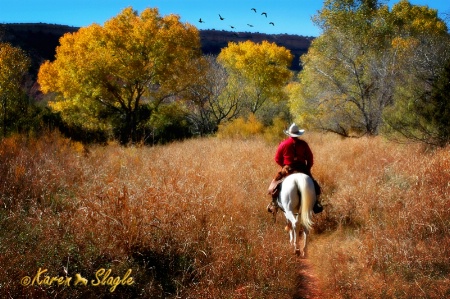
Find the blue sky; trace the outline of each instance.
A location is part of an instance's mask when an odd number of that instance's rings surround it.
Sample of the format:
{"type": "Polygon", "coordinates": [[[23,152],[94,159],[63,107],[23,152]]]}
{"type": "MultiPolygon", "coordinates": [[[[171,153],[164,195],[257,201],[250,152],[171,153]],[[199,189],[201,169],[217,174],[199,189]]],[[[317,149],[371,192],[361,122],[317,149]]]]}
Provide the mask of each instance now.
{"type": "MultiPolygon", "coordinates": [[[[139,12],[148,7],[157,7],[161,15],[176,14],[181,17],[181,21],[191,23],[199,29],[210,29],[246,32],[258,32],[272,34],[294,34],[308,36],[320,36],[320,30],[312,23],[311,18],[323,6],[323,0],[187,0],[0,0],[0,23],[45,23],[66,25],[80,27],[87,26],[93,23],[103,24],[107,20],[119,14],[122,9],[130,6],[139,12]],[[219,13],[225,19],[220,21],[219,13]],[[266,11],[267,17],[260,14],[266,11]],[[204,23],[198,22],[201,17],[204,23]],[[256,8],[256,14],[252,9],[256,8]],[[269,24],[272,21],[274,25],[269,24]]],[[[442,18],[447,17],[450,13],[450,0],[410,0],[411,4],[426,5],[437,10],[442,18]]],[[[389,4],[396,3],[400,0],[389,0],[389,4]]]]}

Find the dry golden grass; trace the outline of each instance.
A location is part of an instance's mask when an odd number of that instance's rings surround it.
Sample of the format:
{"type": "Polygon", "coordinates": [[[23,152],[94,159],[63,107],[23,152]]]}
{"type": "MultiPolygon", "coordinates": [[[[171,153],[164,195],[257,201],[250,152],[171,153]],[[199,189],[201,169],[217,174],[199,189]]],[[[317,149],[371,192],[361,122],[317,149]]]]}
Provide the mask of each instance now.
{"type": "MultiPolygon", "coordinates": [[[[284,230],[284,216],[278,215],[278,223],[274,224],[265,209],[269,199],[265,191],[277,168],[272,160],[276,145],[266,143],[259,139],[237,140],[211,138],[190,140],[163,146],[145,147],[96,146],[85,149],[82,145],[69,142],[54,133],[36,140],[13,137],[0,141],[0,297],[59,298],[101,297],[132,298],[300,298],[296,294],[300,261],[293,253],[284,230]],[[24,276],[34,276],[39,268],[48,269],[48,275],[65,276],[64,267],[71,278],[78,272],[91,281],[99,268],[111,269],[113,276],[123,276],[129,268],[135,283],[131,285],[120,285],[111,293],[108,286],[23,286],[19,283],[24,276]]],[[[309,260],[316,275],[324,298],[443,298],[449,296],[450,252],[449,228],[450,224],[450,153],[448,148],[426,153],[418,146],[403,146],[387,142],[380,138],[343,140],[331,135],[310,134],[305,136],[312,148],[316,159],[313,173],[322,185],[325,212],[314,218],[316,225],[309,244],[309,260]]]]}
{"type": "Polygon", "coordinates": [[[326,220],[318,225],[329,225],[311,244],[310,258],[329,298],[448,298],[450,293],[450,148],[427,152],[419,145],[401,145],[388,142],[380,138],[340,140],[336,138],[314,136],[312,143],[318,158],[315,171],[325,183],[324,201],[328,208],[322,217],[326,220]]]}

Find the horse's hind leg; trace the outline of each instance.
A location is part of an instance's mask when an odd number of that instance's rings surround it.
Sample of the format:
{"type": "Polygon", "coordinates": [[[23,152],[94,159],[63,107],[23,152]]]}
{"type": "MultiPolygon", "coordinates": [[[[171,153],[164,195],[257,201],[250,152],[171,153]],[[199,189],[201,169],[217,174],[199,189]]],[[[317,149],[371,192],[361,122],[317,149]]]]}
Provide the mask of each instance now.
{"type": "Polygon", "coordinates": [[[286,219],[286,223],[285,230],[286,231],[289,233],[290,240],[290,244],[293,244],[293,240],[294,236],[291,222],[289,221],[291,220],[286,219]]]}
{"type": "Polygon", "coordinates": [[[303,228],[303,248],[301,250],[301,255],[302,257],[306,257],[307,255],[307,241],[309,233],[309,230],[307,228],[303,228]]]}
{"type": "Polygon", "coordinates": [[[290,244],[294,246],[295,252],[295,253],[299,252],[298,242],[299,240],[298,236],[299,230],[298,220],[296,216],[291,212],[287,212],[285,213],[288,224],[290,237],[290,244]]]}
{"type": "Polygon", "coordinates": [[[296,237],[295,242],[295,254],[303,256],[303,253],[301,248],[300,247],[300,235],[299,237],[300,231],[300,226],[298,223],[295,228],[295,229],[294,233],[296,237]]]}
{"type": "Polygon", "coordinates": [[[295,220],[291,231],[294,237],[293,240],[294,249],[294,253],[297,255],[301,255],[300,240],[299,234],[300,232],[300,226],[298,222],[298,216],[294,216],[295,220]]]}

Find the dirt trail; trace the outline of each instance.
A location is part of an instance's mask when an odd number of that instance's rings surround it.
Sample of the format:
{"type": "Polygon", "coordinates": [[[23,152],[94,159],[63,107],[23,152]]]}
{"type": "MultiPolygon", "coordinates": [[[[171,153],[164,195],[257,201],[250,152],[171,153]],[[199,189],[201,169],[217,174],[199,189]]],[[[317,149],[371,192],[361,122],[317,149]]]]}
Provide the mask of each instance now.
{"type": "Polygon", "coordinates": [[[319,299],[323,298],[322,294],[320,291],[318,280],[313,273],[313,266],[309,263],[307,259],[300,259],[297,278],[296,279],[296,287],[297,291],[293,295],[292,299],[319,299]]]}

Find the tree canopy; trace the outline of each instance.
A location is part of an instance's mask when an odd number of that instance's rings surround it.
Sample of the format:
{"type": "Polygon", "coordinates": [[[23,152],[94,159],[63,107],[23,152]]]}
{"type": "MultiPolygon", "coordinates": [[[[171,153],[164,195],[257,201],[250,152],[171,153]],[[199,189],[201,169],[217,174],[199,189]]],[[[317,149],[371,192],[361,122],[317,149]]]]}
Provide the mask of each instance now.
{"type": "MultiPolygon", "coordinates": [[[[322,28],[323,34],[314,40],[307,54],[301,58],[303,69],[299,76],[300,86],[294,89],[295,93],[291,95],[290,105],[294,115],[301,115],[313,126],[345,136],[378,135],[383,124],[383,115],[386,108],[401,100],[398,91],[406,82],[412,86],[417,83],[418,78],[410,75],[419,73],[418,67],[426,55],[419,58],[416,54],[431,54],[431,48],[427,46],[434,39],[439,40],[448,33],[444,22],[438,18],[436,11],[423,6],[414,6],[403,0],[394,6],[391,12],[381,1],[371,0],[326,0],[323,8],[315,17],[316,24],[322,28]],[[412,70],[411,60],[418,65],[412,70]],[[310,113],[305,115],[305,110],[310,113]]],[[[441,63],[434,53],[434,63],[441,63]]]]}
{"type": "Polygon", "coordinates": [[[31,63],[29,58],[21,49],[14,47],[7,43],[0,43],[0,113],[1,121],[0,126],[2,135],[5,136],[12,123],[19,117],[21,117],[20,112],[24,95],[22,88],[22,83],[31,63]]]}
{"type": "Polygon", "coordinates": [[[177,15],[160,16],[158,10],[147,8],[139,14],[131,8],[126,8],[117,16],[109,20],[102,26],[95,24],[82,28],[78,32],[65,34],[60,40],[60,45],[56,50],[56,58],[53,62],[47,61],[41,66],[38,75],[38,81],[44,93],[50,93],[54,95],[50,105],[53,110],[60,113],[66,122],[92,130],[99,129],[116,132],[122,142],[137,141],[143,138],[142,134],[152,114],[157,112],[161,104],[173,99],[176,94],[184,90],[189,83],[189,77],[195,74],[196,69],[192,67],[191,61],[200,56],[200,42],[198,30],[193,25],[181,23],[177,15]]]}
{"type": "Polygon", "coordinates": [[[384,117],[386,124],[385,131],[392,137],[398,138],[394,135],[399,135],[410,140],[418,141],[433,145],[444,146],[450,142],[449,127],[447,116],[450,103],[448,84],[448,66],[450,62],[450,37],[446,24],[437,18],[437,12],[422,6],[413,6],[407,1],[402,1],[393,7],[394,21],[396,25],[396,36],[392,43],[398,53],[398,59],[403,72],[395,92],[394,104],[386,109],[384,117]]]}
{"type": "Polygon", "coordinates": [[[232,120],[238,116],[243,106],[242,99],[242,89],[239,84],[235,86],[230,82],[228,74],[225,69],[217,60],[214,56],[210,55],[198,60],[197,66],[203,70],[197,72],[202,75],[192,79],[195,83],[190,86],[186,93],[182,93],[189,111],[188,119],[193,131],[198,135],[202,136],[216,132],[220,123],[226,121],[232,120]]]}
{"type": "Polygon", "coordinates": [[[238,43],[230,42],[226,48],[222,49],[218,57],[218,61],[225,67],[230,77],[230,82],[235,82],[235,86],[240,83],[239,91],[244,91],[244,96],[248,99],[247,108],[252,113],[256,113],[267,101],[276,102],[284,98],[283,89],[293,75],[289,69],[292,62],[293,56],[288,49],[266,41],[259,43],[255,43],[251,41],[246,41],[238,43]]]}

